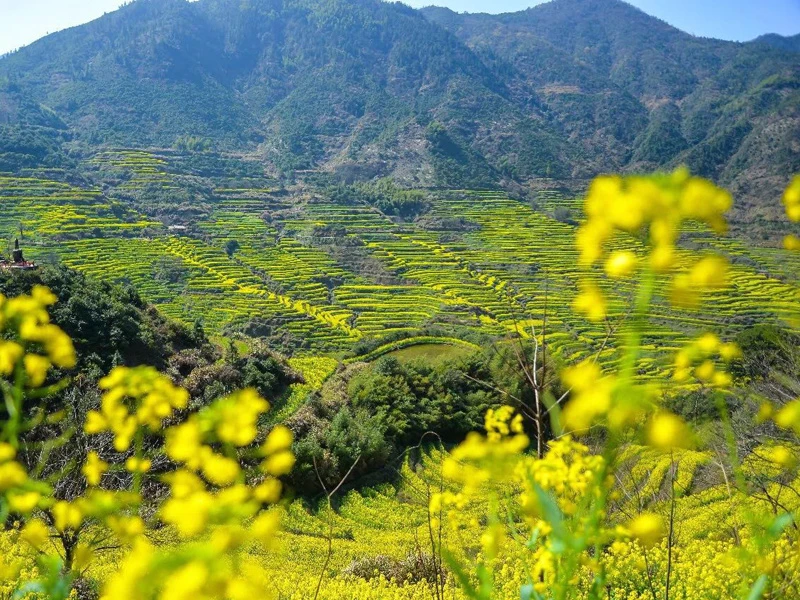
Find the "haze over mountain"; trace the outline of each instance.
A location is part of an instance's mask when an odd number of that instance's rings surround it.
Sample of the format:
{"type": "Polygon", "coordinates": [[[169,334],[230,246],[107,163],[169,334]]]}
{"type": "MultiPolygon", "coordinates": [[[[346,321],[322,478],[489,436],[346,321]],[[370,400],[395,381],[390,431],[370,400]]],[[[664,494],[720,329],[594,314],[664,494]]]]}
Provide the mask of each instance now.
{"type": "MultiPolygon", "coordinates": [[[[486,186],[512,180],[585,178],[604,171],[649,170],[683,164],[726,185],[750,202],[748,216],[758,215],[753,203],[756,196],[776,198],[789,173],[800,170],[800,60],[796,39],[770,35],[748,44],[697,38],[676,29],[619,0],[556,0],[515,14],[458,14],[443,8],[416,9],[372,0],[140,0],[88,24],[54,34],[0,60],[0,122],[19,139],[19,126],[42,128],[31,152],[50,157],[59,147],[82,148],[98,146],[169,147],[181,136],[208,138],[218,150],[257,153],[274,171],[325,169],[362,177],[392,176],[405,185],[486,186]]],[[[25,154],[18,146],[0,152],[25,154]]]]}

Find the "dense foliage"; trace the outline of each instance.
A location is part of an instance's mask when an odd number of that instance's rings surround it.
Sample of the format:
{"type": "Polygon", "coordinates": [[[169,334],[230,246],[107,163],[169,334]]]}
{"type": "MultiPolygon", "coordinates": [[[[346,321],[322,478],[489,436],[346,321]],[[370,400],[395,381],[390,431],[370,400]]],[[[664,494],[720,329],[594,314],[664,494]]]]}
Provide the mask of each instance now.
{"type": "MultiPolygon", "coordinates": [[[[620,169],[652,169],[684,163],[703,175],[720,179],[748,201],[765,189],[776,195],[784,177],[800,167],[800,155],[792,142],[798,137],[798,60],[791,37],[742,44],[697,38],[675,29],[619,0],[556,0],[523,12],[500,15],[469,15],[436,8],[415,11],[399,3],[346,0],[270,2],[138,0],[94,22],[49,36],[0,60],[0,96],[1,122],[64,129],[81,144],[173,148],[193,153],[197,167],[208,150],[256,151],[274,176],[323,167],[347,179],[392,176],[405,185],[486,188],[511,180],[583,178],[620,169]]],[[[51,162],[60,155],[40,138],[2,159],[1,168],[29,166],[29,156],[46,154],[51,162]]],[[[743,202],[741,212],[751,214],[752,204],[743,202]]]]}
{"type": "Polygon", "coordinates": [[[38,284],[50,288],[59,300],[51,315],[54,323],[60,327],[72,338],[79,356],[78,368],[86,372],[94,369],[104,372],[117,365],[133,366],[148,364],[164,370],[172,356],[181,351],[192,349],[199,350],[209,342],[201,330],[195,330],[166,319],[144,301],[134,288],[99,282],[63,267],[47,267],[39,270],[17,273],[0,271],[0,292],[8,296],[27,294],[38,284]]]}
{"type": "Polygon", "coordinates": [[[503,374],[494,370],[485,356],[475,354],[461,359],[446,360],[435,365],[419,360],[401,362],[391,355],[379,359],[369,366],[357,363],[335,376],[306,404],[285,423],[295,433],[298,464],[290,477],[299,491],[320,493],[319,480],[332,487],[345,476],[352,465],[351,479],[383,470],[383,478],[393,479],[395,472],[385,470],[386,463],[392,463],[409,447],[434,442],[453,443],[480,426],[485,410],[502,403],[502,396],[490,384],[503,374]]]}

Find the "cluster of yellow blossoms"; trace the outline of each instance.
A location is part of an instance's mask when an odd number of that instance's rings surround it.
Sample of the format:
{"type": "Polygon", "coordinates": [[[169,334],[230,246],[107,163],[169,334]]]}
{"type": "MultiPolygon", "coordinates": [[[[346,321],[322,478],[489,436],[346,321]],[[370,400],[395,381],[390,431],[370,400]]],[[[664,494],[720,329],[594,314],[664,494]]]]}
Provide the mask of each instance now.
{"type": "MultiPolygon", "coordinates": [[[[605,176],[596,178],[589,189],[585,202],[586,222],[578,229],[577,240],[581,263],[588,268],[604,258],[605,273],[611,278],[630,277],[643,265],[649,272],[668,273],[676,267],[676,244],[679,238],[682,224],[688,220],[703,222],[719,233],[725,231],[727,226],[724,216],[732,204],[730,194],[705,179],[691,176],[686,168],[680,168],[672,173],[647,177],[635,176],[605,176]],[[631,250],[614,250],[609,252],[606,247],[617,231],[646,238],[649,246],[649,256],[643,261],[631,250]]],[[[672,301],[680,305],[694,305],[701,291],[717,289],[725,284],[726,260],[716,256],[708,256],[700,259],[686,271],[676,273],[672,280],[672,301]]],[[[574,308],[594,321],[605,318],[607,301],[596,283],[587,280],[580,283],[581,293],[576,297],[574,308]]]]}
{"type": "MultiPolygon", "coordinates": [[[[280,498],[282,487],[278,477],[289,472],[294,463],[294,456],[291,452],[292,434],[286,427],[279,426],[272,430],[257,453],[263,459],[257,484],[252,487],[245,485],[245,475],[240,463],[241,459],[231,448],[248,446],[256,439],[255,424],[258,416],[270,407],[253,389],[247,389],[236,393],[190,417],[186,422],[167,431],[165,448],[167,455],[183,467],[165,477],[172,490],[172,496],[163,507],[162,516],[165,521],[174,525],[183,536],[195,536],[209,523],[224,523],[234,513],[240,518],[250,518],[264,505],[273,504],[280,498]],[[214,495],[207,490],[202,478],[222,490],[214,495]],[[214,442],[228,448],[227,456],[212,449],[214,442]],[[231,425],[251,423],[238,432],[231,425]]],[[[265,515],[254,526],[254,531],[263,526],[270,530],[274,515],[265,515]]]]}
{"type": "MultiPolygon", "coordinates": [[[[176,547],[155,546],[144,538],[129,535],[132,522],[115,522],[112,529],[124,531],[132,547],[121,569],[108,580],[104,598],[227,598],[234,600],[264,593],[265,589],[243,554],[239,563],[231,563],[231,557],[241,555],[253,542],[269,546],[279,528],[279,513],[268,508],[280,500],[282,485],[277,478],[290,470],[294,462],[291,431],[280,426],[272,430],[262,445],[254,454],[263,458],[260,468],[247,476],[241,464],[248,458],[238,452],[254,443],[258,435],[257,419],[269,409],[269,404],[252,389],[245,389],[225,397],[191,415],[185,421],[165,429],[164,452],[178,467],[160,476],[171,489],[158,514],[162,522],[173,526],[183,541],[176,547]]],[[[186,406],[185,391],[174,387],[162,376],[151,377],[152,371],[140,368],[114,371],[102,384],[116,399],[133,398],[137,422],[155,428],[172,414],[172,409],[186,406]]],[[[133,456],[125,463],[129,471],[137,471],[130,465],[132,457],[141,472],[151,467],[149,460],[133,456]]]]}
{"type": "Polygon", "coordinates": [[[529,446],[529,439],[523,431],[521,414],[514,416],[513,407],[504,406],[496,409],[489,409],[485,416],[486,437],[476,432],[471,432],[462,443],[453,450],[443,463],[443,473],[448,479],[465,484],[467,492],[478,488],[489,479],[496,479],[505,473],[509,473],[509,460],[516,461],[516,457],[529,446]],[[488,438],[491,444],[485,443],[488,438]]]}
{"type": "Polygon", "coordinates": [[[0,432],[0,522],[3,522],[9,511],[21,514],[28,514],[39,505],[48,506],[49,485],[29,478],[22,464],[15,460],[20,434],[28,427],[25,421],[25,405],[26,394],[43,385],[53,367],[68,369],[76,364],[75,350],[71,340],[60,328],[50,322],[48,307],[55,303],[56,298],[48,289],[36,285],[30,294],[8,299],[0,293],[0,393],[3,399],[7,417],[0,432]]]}
{"type": "Polygon", "coordinates": [[[562,426],[567,432],[580,433],[588,431],[592,425],[602,420],[613,429],[618,429],[641,418],[653,404],[652,394],[645,388],[638,389],[635,393],[631,393],[627,384],[614,374],[605,374],[595,361],[585,360],[577,365],[565,369],[561,376],[564,383],[571,391],[570,399],[562,413],[562,426]]]}
{"type": "MultiPolygon", "coordinates": [[[[44,351],[44,357],[50,364],[64,368],[72,368],[76,359],[74,347],[70,338],[59,328],[51,323],[47,308],[57,301],[55,295],[43,286],[34,286],[30,295],[23,295],[10,299],[0,294],[0,330],[15,332],[17,339],[17,348],[6,347],[6,351],[16,355],[20,355],[20,348],[25,347],[27,357],[31,355],[31,349],[37,346],[44,351]]],[[[4,361],[5,368],[1,371],[3,375],[10,375],[12,371],[7,368],[9,363],[4,361]]]]}
{"type": "Polygon", "coordinates": [[[562,381],[570,390],[570,399],[561,413],[560,428],[572,434],[584,434],[596,425],[602,425],[615,435],[642,424],[646,443],[661,450],[690,447],[692,443],[689,428],[681,418],[659,407],[659,390],[652,386],[644,385],[615,374],[604,373],[596,362],[587,360],[563,371],[561,375],[562,381]]]}
{"type": "MultiPolygon", "coordinates": [[[[68,501],[55,499],[50,485],[28,473],[17,457],[20,434],[34,427],[23,409],[24,401],[42,385],[51,366],[69,368],[77,362],[70,337],[50,323],[47,308],[57,300],[46,288],[36,287],[31,295],[10,299],[0,296],[0,327],[6,339],[0,342],[0,383],[9,415],[0,434],[0,523],[13,513],[21,522],[16,539],[40,555],[40,565],[50,565],[35,584],[17,580],[17,590],[30,585],[52,598],[66,598],[72,578],[88,569],[100,548],[121,548],[121,561],[116,572],[104,573],[103,599],[136,599],[223,598],[233,600],[266,596],[270,587],[247,553],[254,543],[269,547],[279,528],[279,512],[273,508],[283,493],[279,477],[288,473],[294,463],[291,432],[283,426],[275,427],[257,447],[259,419],[270,406],[253,388],[239,391],[187,416],[189,394],[151,367],[118,367],[98,383],[103,392],[100,408],[89,412],[84,428],[89,435],[112,433],[114,452],[89,451],[81,468],[88,487],[83,495],[68,501]],[[170,493],[162,500],[142,498],[144,477],[167,484],[170,493]],[[173,527],[180,537],[154,546],[150,520],[173,527]],[[111,471],[132,473],[132,484],[119,484],[131,478],[115,476],[107,481],[117,489],[103,489],[104,475],[111,471]]],[[[24,562],[0,562],[0,580],[22,577],[24,562]]]]}
{"type": "Polygon", "coordinates": [[[0,446],[0,494],[5,496],[5,501],[12,512],[28,513],[37,506],[42,497],[37,485],[31,487],[27,472],[21,463],[15,460],[16,456],[16,450],[12,445],[2,442],[0,446]]]}
{"type": "MultiPolygon", "coordinates": [[[[729,193],[704,179],[691,176],[686,168],[679,168],[671,174],[642,177],[602,176],[594,180],[586,197],[585,210],[587,221],[578,231],[577,238],[582,264],[591,265],[604,255],[603,245],[610,240],[615,230],[636,234],[644,227],[649,227],[648,236],[652,249],[650,264],[656,270],[667,270],[674,265],[674,249],[683,221],[690,219],[704,222],[721,234],[727,227],[723,214],[731,208],[732,200],[729,193]]],[[[620,267],[636,263],[629,255],[611,253],[606,264],[612,272],[630,273],[632,269],[620,267]]]]}
{"type": "Polygon", "coordinates": [[[41,286],[34,286],[31,295],[24,295],[9,299],[0,293],[0,331],[5,339],[0,339],[0,377],[13,377],[19,367],[26,378],[26,387],[35,388],[43,385],[51,367],[70,368],[75,365],[76,359],[74,347],[70,338],[58,327],[51,323],[47,308],[56,302],[56,297],[47,289],[41,286]]]}
{"type": "MultiPolygon", "coordinates": [[[[783,202],[788,219],[795,223],[800,222],[800,175],[796,175],[786,190],[783,196],[783,202]]],[[[789,250],[796,251],[800,251],[800,238],[793,234],[788,234],[784,240],[784,246],[789,250]]]]}
{"type": "Polygon", "coordinates": [[[733,342],[723,343],[714,333],[705,333],[676,353],[674,379],[681,382],[689,381],[693,377],[704,385],[721,388],[725,388],[731,385],[732,381],[730,374],[718,366],[717,360],[727,363],[741,357],[741,349],[733,342]]]}
{"type": "Polygon", "coordinates": [[[627,524],[613,524],[606,517],[606,502],[613,479],[605,458],[591,453],[588,447],[567,436],[551,441],[544,456],[540,459],[525,453],[529,439],[522,431],[521,420],[511,407],[505,406],[486,414],[486,436],[475,433],[451,452],[442,465],[445,479],[460,484],[459,492],[448,491],[433,496],[430,505],[431,515],[437,519],[449,508],[446,518],[451,529],[469,530],[475,523],[458,517],[469,513],[469,504],[487,504],[486,498],[499,491],[514,491],[514,495],[501,510],[499,501],[487,503],[495,506],[497,513],[489,516],[481,538],[482,559],[489,562],[494,560],[510,539],[530,551],[525,568],[535,594],[549,593],[558,598],[558,586],[575,586],[579,577],[604,577],[601,557],[596,555],[596,549],[616,543],[636,542],[648,547],[659,543],[665,535],[666,527],[661,517],[650,513],[639,514],[627,524]]]}
{"type": "MultiPolygon", "coordinates": [[[[119,452],[127,451],[141,427],[146,427],[153,431],[159,430],[166,419],[170,418],[175,410],[180,410],[187,406],[189,395],[187,391],[173,385],[170,380],[151,367],[128,368],[124,367],[117,367],[107,376],[99,381],[100,388],[106,390],[102,397],[100,411],[89,411],[84,429],[90,434],[96,434],[107,430],[114,433],[114,448],[119,452]],[[126,400],[131,406],[126,407],[126,400]]],[[[141,470],[141,463],[136,463],[134,470],[141,470]]]]}

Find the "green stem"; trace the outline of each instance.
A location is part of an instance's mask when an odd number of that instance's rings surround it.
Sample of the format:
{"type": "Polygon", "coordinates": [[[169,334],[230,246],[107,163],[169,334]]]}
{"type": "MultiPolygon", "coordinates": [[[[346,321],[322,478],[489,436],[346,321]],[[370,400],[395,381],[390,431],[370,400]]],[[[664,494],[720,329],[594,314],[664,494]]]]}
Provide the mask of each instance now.
{"type": "Polygon", "coordinates": [[[644,270],[640,284],[638,288],[631,322],[626,332],[625,339],[626,348],[620,371],[623,378],[629,381],[633,378],[640,351],[642,332],[647,322],[647,317],[652,299],[655,280],[655,274],[649,267],[644,270]]]}
{"type": "MultiPolygon", "coordinates": [[[[143,460],[143,429],[139,428],[137,431],[135,438],[135,456],[139,461],[143,460]]],[[[141,470],[137,468],[137,469],[133,474],[133,488],[135,493],[138,494],[141,492],[143,477],[141,470]]]]}
{"type": "Polygon", "coordinates": [[[20,360],[15,367],[14,378],[14,385],[10,387],[3,381],[3,394],[5,404],[9,417],[4,427],[4,437],[14,448],[18,448],[20,425],[23,403],[24,370],[20,360]]]}

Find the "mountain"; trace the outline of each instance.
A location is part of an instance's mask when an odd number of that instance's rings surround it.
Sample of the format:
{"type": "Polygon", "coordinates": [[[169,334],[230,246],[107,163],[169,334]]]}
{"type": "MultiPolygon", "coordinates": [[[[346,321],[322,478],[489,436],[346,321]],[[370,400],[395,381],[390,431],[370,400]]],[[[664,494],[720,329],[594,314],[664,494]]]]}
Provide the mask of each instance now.
{"type": "Polygon", "coordinates": [[[755,201],[755,194],[775,194],[790,172],[800,170],[800,55],[766,40],[743,44],[693,37],[619,0],[555,0],[518,13],[500,15],[460,14],[439,7],[417,11],[402,4],[367,0],[138,0],[93,22],[51,35],[0,60],[0,121],[10,127],[26,125],[27,111],[4,108],[3,98],[12,93],[40,111],[48,127],[68,129],[71,147],[90,149],[97,146],[171,147],[179,137],[208,138],[218,149],[256,154],[275,172],[320,169],[357,177],[392,176],[405,185],[475,187],[545,177],[559,179],[586,178],[603,171],[647,170],[684,163],[755,201]]]}
{"type": "Polygon", "coordinates": [[[767,34],[759,37],[754,40],[754,43],[761,43],[780,49],[795,52],[800,52],[800,33],[793,36],[783,36],[776,34],[767,34]]]}
{"type": "Polygon", "coordinates": [[[758,193],[774,202],[789,173],[800,170],[800,55],[759,43],[744,44],[693,37],[618,0],[558,0],[518,13],[499,15],[466,15],[439,8],[422,9],[427,18],[453,32],[489,64],[507,73],[513,88],[536,95],[571,139],[585,148],[582,165],[592,173],[604,170],[646,170],[685,163],[697,172],[722,182],[747,201],[745,207],[750,219],[771,209],[756,206],[758,193]]]}
{"type": "Polygon", "coordinates": [[[491,180],[496,177],[476,138],[512,138],[508,151],[523,155],[527,139],[511,131],[528,131],[532,140],[546,140],[553,148],[545,158],[555,163],[566,159],[558,133],[534,111],[523,111],[510,98],[504,82],[451,34],[404,5],[370,1],[287,2],[212,0],[189,3],[182,0],[140,0],[92,23],[45,38],[0,62],[0,74],[64,117],[82,140],[90,144],[141,145],[170,145],[182,134],[211,138],[222,148],[256,148],[279,169],[308,169],[320,164],[333,166],[356,162],[377,172],[406,167],[412,184],[419,177],[413,172],[427,164],[436,164],[446,185],[451,171],[457,179],[491,180]],[[428,127],[439,117],[448,122],[448,128],[428,127]],[[488,127],[492,118],[500,120],[496,127],[488,127]]]}

